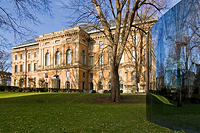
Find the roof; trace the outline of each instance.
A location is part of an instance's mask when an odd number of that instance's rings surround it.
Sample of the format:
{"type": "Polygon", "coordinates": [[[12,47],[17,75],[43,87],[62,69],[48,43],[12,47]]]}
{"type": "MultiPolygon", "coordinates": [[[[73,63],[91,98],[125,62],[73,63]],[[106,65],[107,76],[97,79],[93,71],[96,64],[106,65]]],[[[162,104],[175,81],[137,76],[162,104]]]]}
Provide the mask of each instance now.
{"type": "Polygon", "coordinates": [[[36,38],[32,38],[32,39],[27,40],[19,44],[18,46],[20,46],[28,44],[37,43],[36,39],[35,41],[36,38]]]}
{"type": "Polygon", "coordinates": [[[21,43],[12,49],[15,49],[19,48],[33,45],[38,44],[38,43],[35,39],[38,37],[34,38],[33,38],[25,41],[21,43]]]}

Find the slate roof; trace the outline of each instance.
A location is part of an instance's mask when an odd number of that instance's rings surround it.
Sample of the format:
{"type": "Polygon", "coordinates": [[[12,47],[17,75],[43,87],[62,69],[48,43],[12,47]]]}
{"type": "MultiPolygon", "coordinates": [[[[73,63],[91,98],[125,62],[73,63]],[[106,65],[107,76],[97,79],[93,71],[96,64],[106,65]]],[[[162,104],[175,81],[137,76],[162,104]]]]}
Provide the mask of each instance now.
{"type": "Polygon", "coordinates": [[[23,42],[18,45],[19,46],[27,45],[28,44],[37,43],[37,41],[35,40],[37,37],[30,39],[23,42]]]}

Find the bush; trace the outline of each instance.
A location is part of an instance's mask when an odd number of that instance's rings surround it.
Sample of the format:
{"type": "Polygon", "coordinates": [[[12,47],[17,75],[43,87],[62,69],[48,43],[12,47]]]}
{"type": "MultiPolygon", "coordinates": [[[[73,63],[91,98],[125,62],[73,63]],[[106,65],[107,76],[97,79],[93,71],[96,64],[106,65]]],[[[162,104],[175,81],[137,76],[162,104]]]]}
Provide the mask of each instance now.
{"type": "Polygon", "coordinates": [[[108,93],[109,91],[108,90],[104,90],[103,93],[108,93]]]}
{"type": "Polygon", "coordinates": [[[120,93],[123,93],[123,90],[120,90],[120,93]]]}
{"type": "Polygon", "coordinates": [[[92,93],[96,93],[96,90],[92,90],[92,93]]]}

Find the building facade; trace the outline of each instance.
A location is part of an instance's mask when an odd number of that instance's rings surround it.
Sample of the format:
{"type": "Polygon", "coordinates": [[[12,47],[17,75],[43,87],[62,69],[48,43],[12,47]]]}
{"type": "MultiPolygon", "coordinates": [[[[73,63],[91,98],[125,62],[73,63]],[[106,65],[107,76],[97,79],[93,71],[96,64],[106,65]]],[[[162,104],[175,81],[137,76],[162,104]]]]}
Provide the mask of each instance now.
{"type": "MultiPolygon", "coordinates": [[[[111,85],[110,62],[111,50],[107,47],[109,42],[107,40],[104,34],[96,30],[85,32],[81,27],[75,27],[64,30],[47,34],[41,35],[37,38],[32,39],[28,40],[17,46],[13,48],[14,50],[9,52],[12,54],[12,72],[13,70],[12,79],[12,86],[29,87],[40,87],[57,88],[80,89],[88,91],[91,90],[95,90],[100,92],[103,90],[107,90],[111,89],[111,85]]],[[[139,47],[139,36],[137,32],[133,35],[128,38],[127,45],[124,51],[121,61],[119,69],[120,85],[120,89],[125,93],[129,93],[138,91],[141,92],[145,92],[147,84],[146,83],[147,79],[146,77],[148,72],[147,68],[146,57],[147,59],[146,50],[146,38],[143,39],[142,45],[144,45],[142,52],[137,52],[135,47],[132,47],[134,42],[138,42],[135,46],[139,47]],[[139,59],[135,58],[138,56],[143,56],[143,61],[140,80],[139,85],[139,90],[136,90],[136,73],[135,62],[139,59]]],[[[153,49],[152,44],[150,44],[151,58],[151,68],[154,68],[150,70],[151,79],[152,84],[156,79],[155,76],[156,71],[155,64],[156,66],[156,61],[153,49]]],[[[152,21],[152,22],[147,24],[150,28],[156,21],[152,21]]],[[[151,89],[155,88],[153,83],[151,89]]],[[[114,29],[113,32],[114,35],[114,29]]]]}

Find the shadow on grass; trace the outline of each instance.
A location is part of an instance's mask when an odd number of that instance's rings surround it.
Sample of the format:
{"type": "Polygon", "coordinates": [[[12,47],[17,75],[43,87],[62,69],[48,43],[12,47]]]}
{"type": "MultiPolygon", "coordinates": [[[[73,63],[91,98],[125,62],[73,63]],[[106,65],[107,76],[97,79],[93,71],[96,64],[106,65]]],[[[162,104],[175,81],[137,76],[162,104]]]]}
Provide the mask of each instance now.
{"type": "Polygon", "coordinates": [[[200,120],[200,105],[198,104],[183,104],[183,107],[176,107],[174,104],[170,103],[168,99],[162,96],[158,95],[151,94],[147,94],[146,97],[146,112],[147,120],[156,124],[169,128],[173,130],[182,130],[189,133],[192,132],[190,133],[200,132],[200,124],[199,126],[200,120]]]}

